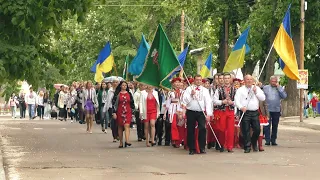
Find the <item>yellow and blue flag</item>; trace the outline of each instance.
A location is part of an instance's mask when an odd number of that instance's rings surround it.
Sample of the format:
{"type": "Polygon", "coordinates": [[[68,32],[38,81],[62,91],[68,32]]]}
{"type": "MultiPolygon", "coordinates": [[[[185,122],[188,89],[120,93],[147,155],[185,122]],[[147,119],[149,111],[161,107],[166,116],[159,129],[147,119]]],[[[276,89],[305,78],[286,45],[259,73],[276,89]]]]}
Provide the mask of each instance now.
{"type": "Polygon", "coordinates": [[[290,15],[290,10],[291,4],[290,4],[280,27],[274,41],[274,47],[280,57],[279,62],[280,66],[287,77],[293,80],[299,80],[298,66],[297,63],[295,51],[293,42],[291,34],[290,15]]]}
{"type": "Polygon", "coordinates": [[[103,79],[103,73],[106,73],[112,70],[113,65],[114,61],[114,58],[111,51],[111,47],[110,42],[107,42],[107,43],[104,48],[100,51],[98,58],[94,65],[91,68],[91,72],[94,72],[95,74],[95,78],[94,78],[96,82],[101,82],[103,79]]]}
{"type": "Polygon", "coordinates": [[[172,79],[174,76],[175,75],[180,72],[182,66],[183,67],[185,63],[185,62],[188,52],[189,46],[188,46],[183,50],[184,51],[180,53],[178,57],[179,63],[181,66],[179,66],[177,70],[173,72],[169,78],[170,79],[172,79]]]}
{"type": "Polygon", "coordinates": [[[250,28],[249,26],[240,36],[235,44],[235,45],[232,50],[224,67],[223,72],[230,72],[236,69],[241,68],[242,68],[244,64],[245,54],[247,54],[250,50],[250,48],[246,43],[250,28]]]}
{"type": "Polygon", "coordinates": [[[205,63],[202,67],[200,73],[200,75],[203,77],[201,78],[206,78],[210,76],[210,72],[212,61],[212,53],[210,53],[205,63]]]}

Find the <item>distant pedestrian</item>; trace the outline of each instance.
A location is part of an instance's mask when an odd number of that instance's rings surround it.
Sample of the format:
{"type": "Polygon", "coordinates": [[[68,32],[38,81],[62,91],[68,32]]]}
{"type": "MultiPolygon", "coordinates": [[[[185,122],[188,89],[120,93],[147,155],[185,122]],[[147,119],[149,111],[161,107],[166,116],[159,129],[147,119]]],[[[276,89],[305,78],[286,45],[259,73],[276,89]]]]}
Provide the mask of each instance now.
{"type": "Polygon", "coordinates": [[[10,99],[9,97],[9,102],[12,118],[13,119],[17,118],[16,117],[16,112],[18,101],[16,95],[15,97],[15,93],[12,93],[10,99]]]}
{"type": "Polygon", "coordinates": [[[313,115],[314,119],[317,115],[317,104],[319,100],[318,99],[317,95],[315,94],[313,94],[313,98],[311,99],[310,104],[312,105],[313,115]]]}
{"type": "Polygon", "coordinates": [[[26,93],[25,98],[26,104],[28,105],[29,119],[30,120],[35,118],[35,108],[37,96],[35,92],[34,92],[32,87],[31,86],[28,93],[26,93]]]}
{"type": "Polygon", "coordinates": [[[25,94],[23,93],[21,93],[18,99],[19,103],[20,115],[20,119],[26,118],[25,117],[26,109],[25,94]]]}

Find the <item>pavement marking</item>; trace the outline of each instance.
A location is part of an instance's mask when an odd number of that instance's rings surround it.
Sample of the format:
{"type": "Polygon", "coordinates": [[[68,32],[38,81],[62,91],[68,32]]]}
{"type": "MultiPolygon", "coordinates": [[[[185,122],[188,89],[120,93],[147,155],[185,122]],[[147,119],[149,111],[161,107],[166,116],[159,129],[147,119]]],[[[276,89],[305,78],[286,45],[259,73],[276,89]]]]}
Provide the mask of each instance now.
{"type": "Polygon", "coordinates": [[[42,130],[44,128],[32,128],[35,130],[42,130]]]}
{"type": "Polygon", "coordinates": [[[16,128],[12,127],[9,129],[14,130],[21,130],[21,128],[16,128]]]}

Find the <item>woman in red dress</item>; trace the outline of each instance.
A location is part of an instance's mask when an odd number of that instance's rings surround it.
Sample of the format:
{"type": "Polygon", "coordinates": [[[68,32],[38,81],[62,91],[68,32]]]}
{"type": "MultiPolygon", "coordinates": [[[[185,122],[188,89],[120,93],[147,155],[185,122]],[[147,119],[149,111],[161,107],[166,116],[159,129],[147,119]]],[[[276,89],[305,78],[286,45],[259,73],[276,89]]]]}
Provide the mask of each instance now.
{"type": "Polygon", "coordinates": [[[122,81],[118,86],[115,91],[114,96],[112,100],[113,113],[112,115],[115,120],[116,118],[116,120],[118,127],[118,133],[120,141],[120,143],[119,148],[123,148],[123,129],[125,132],[125,147],[130,146],[131,146],[131,143],[129,143],[130,129],[130,124],[132,119],[132,115],[135,107],[134,108],[134,103],[132,95],[129,91],[128,85],[127,82],[122,81]]]}
{"type": "Polygon", "coordinates": [[[140,106],[139,104],[140,110],[140,115],[144,122],[144,131],[146,139],[146,146],[150,148],[149,135],[149,131],[150,133],[150,138],[152,147],[153,146],[157,144],[154,142],[155,138],[155,123],[160,114],[160,107],[158,91],[157,93],[152,86],[148,86],[146,90],[141,92],[140,101],[140,106]]]}

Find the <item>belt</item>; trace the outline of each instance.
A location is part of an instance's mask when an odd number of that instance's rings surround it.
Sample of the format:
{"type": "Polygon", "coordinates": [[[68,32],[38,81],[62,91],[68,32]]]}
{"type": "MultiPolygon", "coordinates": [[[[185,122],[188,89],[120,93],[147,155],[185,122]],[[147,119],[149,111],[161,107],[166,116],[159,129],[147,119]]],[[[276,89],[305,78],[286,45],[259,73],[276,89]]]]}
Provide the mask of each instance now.
{"type": "Polygon", "coordinates": [[[187,109],[187,111],[199,113],[202,113],[204,111],[195,111],[187,109]]]}
{"type": "Polygon", "coordinates": [[[171,103],[178,103],[180,101],[171,101],[171,103]]]}

